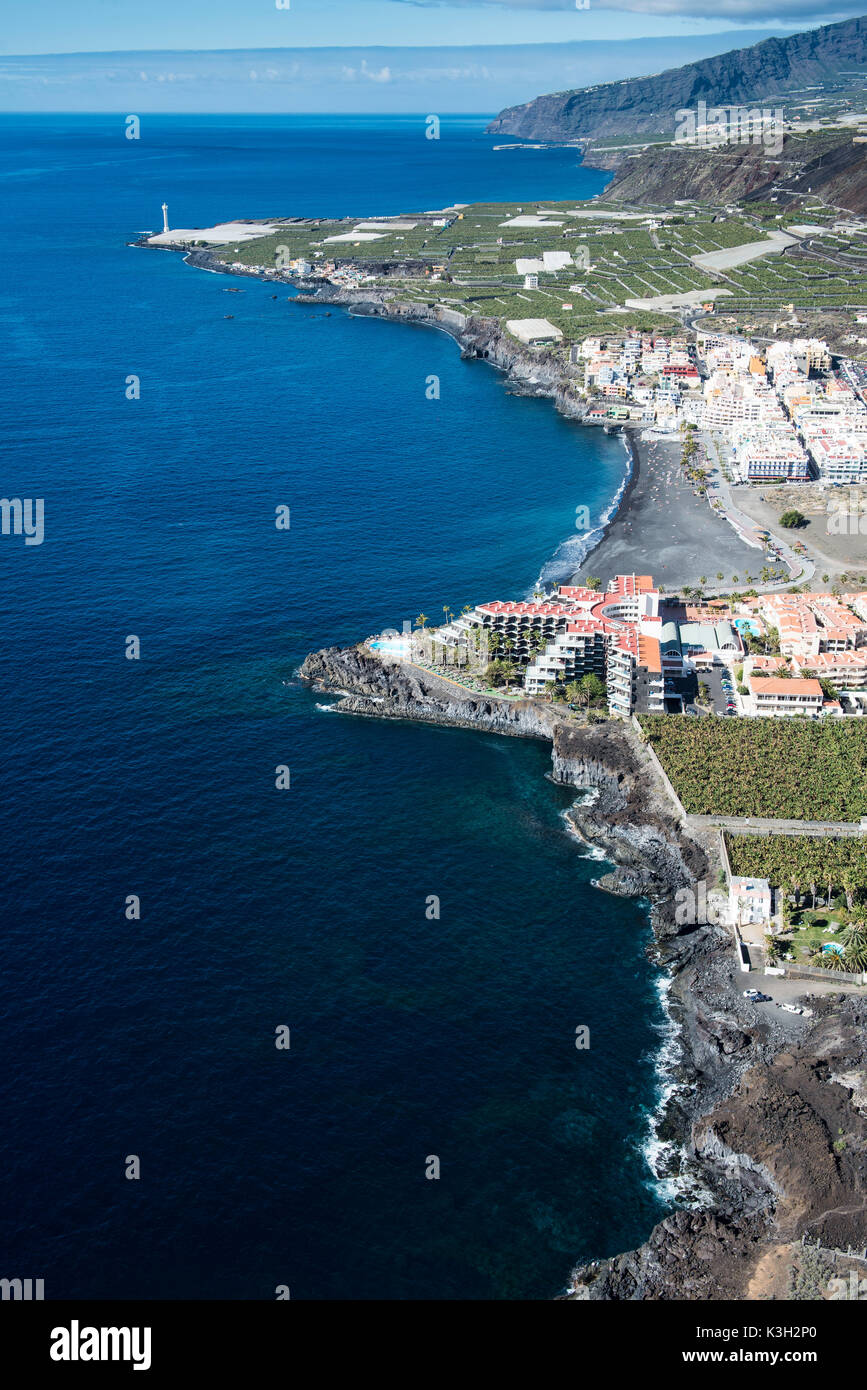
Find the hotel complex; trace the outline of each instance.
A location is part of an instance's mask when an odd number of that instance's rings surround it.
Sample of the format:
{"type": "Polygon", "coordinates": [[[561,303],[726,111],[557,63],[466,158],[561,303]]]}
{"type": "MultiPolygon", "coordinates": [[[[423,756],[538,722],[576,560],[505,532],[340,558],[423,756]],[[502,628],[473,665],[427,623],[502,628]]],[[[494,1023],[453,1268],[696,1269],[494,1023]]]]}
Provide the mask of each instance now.
{"type": "Polygon", "coordinates": [[[616,715],[675,712],[683,707],[684,693],[711,671],[738,681],[736,713],[759,716],[864,714],[867,697],[867,594],[851,596],[852,608],[832,594],[778,594],[693,605],[662,596],[649,575],[618,575],[605,591],[562,584],[551,598],[528,601],[482,603],[431,634],[414,634],[417,639],[438,644],[450,664],[463,665],[473,653],[485,668],[496,653],[506,657],[527,695],[539,696],[593,673],[606,683],[609,712],[616,715]],[[780,647],[778,655],[751,654],[751,638],[780,647]]]}

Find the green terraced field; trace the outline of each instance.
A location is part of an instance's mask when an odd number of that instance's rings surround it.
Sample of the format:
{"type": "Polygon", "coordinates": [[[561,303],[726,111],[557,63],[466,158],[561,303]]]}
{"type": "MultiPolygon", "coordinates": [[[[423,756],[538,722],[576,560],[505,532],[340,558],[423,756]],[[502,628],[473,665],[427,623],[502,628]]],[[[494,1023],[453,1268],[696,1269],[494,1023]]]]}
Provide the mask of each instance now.
{"type": "Polygon", "coordinates": [[[623,309],[626,301],[722,287],[732,291],[723,308],[732,314],[781,309],[788,304],[820,310],[867,298],[860,292],[857,265],[839,263],[837,256],[863,253],[867,265],[867,238],[827,230],[813,242],[816,255],[772,253],[767,257],[724,272],[706,272],[693,264],[691,257],[764,239],[764,232],[747,217],[677,209],[675,219],[656,228],[601,217],[605,210],[592,203],[475,204],[453,214],[448,228],[420,224],[410,231],[394,229],[375,241],[330,242],[327,238],[351,233],[362,219],[308,220],[285,224],[274,234],[235,247],[214,248],[228,260],[251,266],[275,266],[278,256],[349,265],[376,275],[376,284],[410,301],[447,303],[466,313],[503,319],[545,317],[573,341],[589,333],[671,327],[678,319],[669,315],[623,309]],[[555,273],[540,271],[538,290],[527,290],[515,264],[518,259],[540,259],[545,251],[569,251],[575,258],[586,247],[592,267],[588,272],[572,264],[555,273]],[[548,226],[507,226],[516,216],[536,216],[549,213],[548,226]],[[581,209],[601,214],[591,220],[567,215],[581,209]],[[429,276],[435,266],[443,278],[433,283],[429,276]]]}

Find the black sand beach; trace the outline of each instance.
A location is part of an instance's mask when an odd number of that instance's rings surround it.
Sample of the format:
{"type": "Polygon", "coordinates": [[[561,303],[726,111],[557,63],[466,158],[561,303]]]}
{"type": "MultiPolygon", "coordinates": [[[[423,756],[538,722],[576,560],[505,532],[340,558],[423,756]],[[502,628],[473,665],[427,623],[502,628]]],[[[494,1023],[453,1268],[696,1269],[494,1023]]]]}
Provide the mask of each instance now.
{"type": "Polygon", "coordinates": [[[706,589],[718,588],[717,572],[722,572],[728,585],[734,575],[757,574],[763,562],[763,550],[746,545],[729,522],[715,513],[705,498],[698,496],[680,468],[681,442],[676,439],[641,439],[639,431],[631,431],[633,470],[616,513],[600,541],[585,559],[573,582],[595,574],[606,584],[618,573],[651,574],[663,591],[673,591],[685,585],[699,586],[704,576],[706,589]]]}

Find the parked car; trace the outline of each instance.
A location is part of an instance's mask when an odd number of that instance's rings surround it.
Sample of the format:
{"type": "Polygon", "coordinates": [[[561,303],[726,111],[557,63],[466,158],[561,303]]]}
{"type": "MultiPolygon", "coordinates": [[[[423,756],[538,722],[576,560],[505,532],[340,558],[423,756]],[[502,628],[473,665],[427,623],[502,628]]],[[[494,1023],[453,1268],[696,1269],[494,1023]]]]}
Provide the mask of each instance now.
{"type": "Polygon", "coordinates": [[[804,1010],[796,1005],[785,1003],[781,1005],[782,1009],[791,1013],[799,1015],[803,1014],[804,1010]]]}

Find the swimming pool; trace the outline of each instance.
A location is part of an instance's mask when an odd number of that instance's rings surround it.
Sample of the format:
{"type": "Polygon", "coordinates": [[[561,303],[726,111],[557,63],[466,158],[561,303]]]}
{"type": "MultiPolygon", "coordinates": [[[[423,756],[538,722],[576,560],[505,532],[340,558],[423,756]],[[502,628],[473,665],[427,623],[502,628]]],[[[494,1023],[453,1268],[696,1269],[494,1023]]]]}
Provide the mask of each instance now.
{"type": "Polygon", "coordinates": [[[759,625],[755,620],[741,617],[734,619],[734,624],[740,632],[746,630],[752,635],[757,637],[761,635],[761,629],[759,625]]]}
{"type": "Polygon", "coordinates": [[[404,659],[410,658],[411,652],[411,643],[409,638],[395,638],[393,639],[377,639],[369,643],[370,649],[384,655],[390,655],[404,659]]]}

